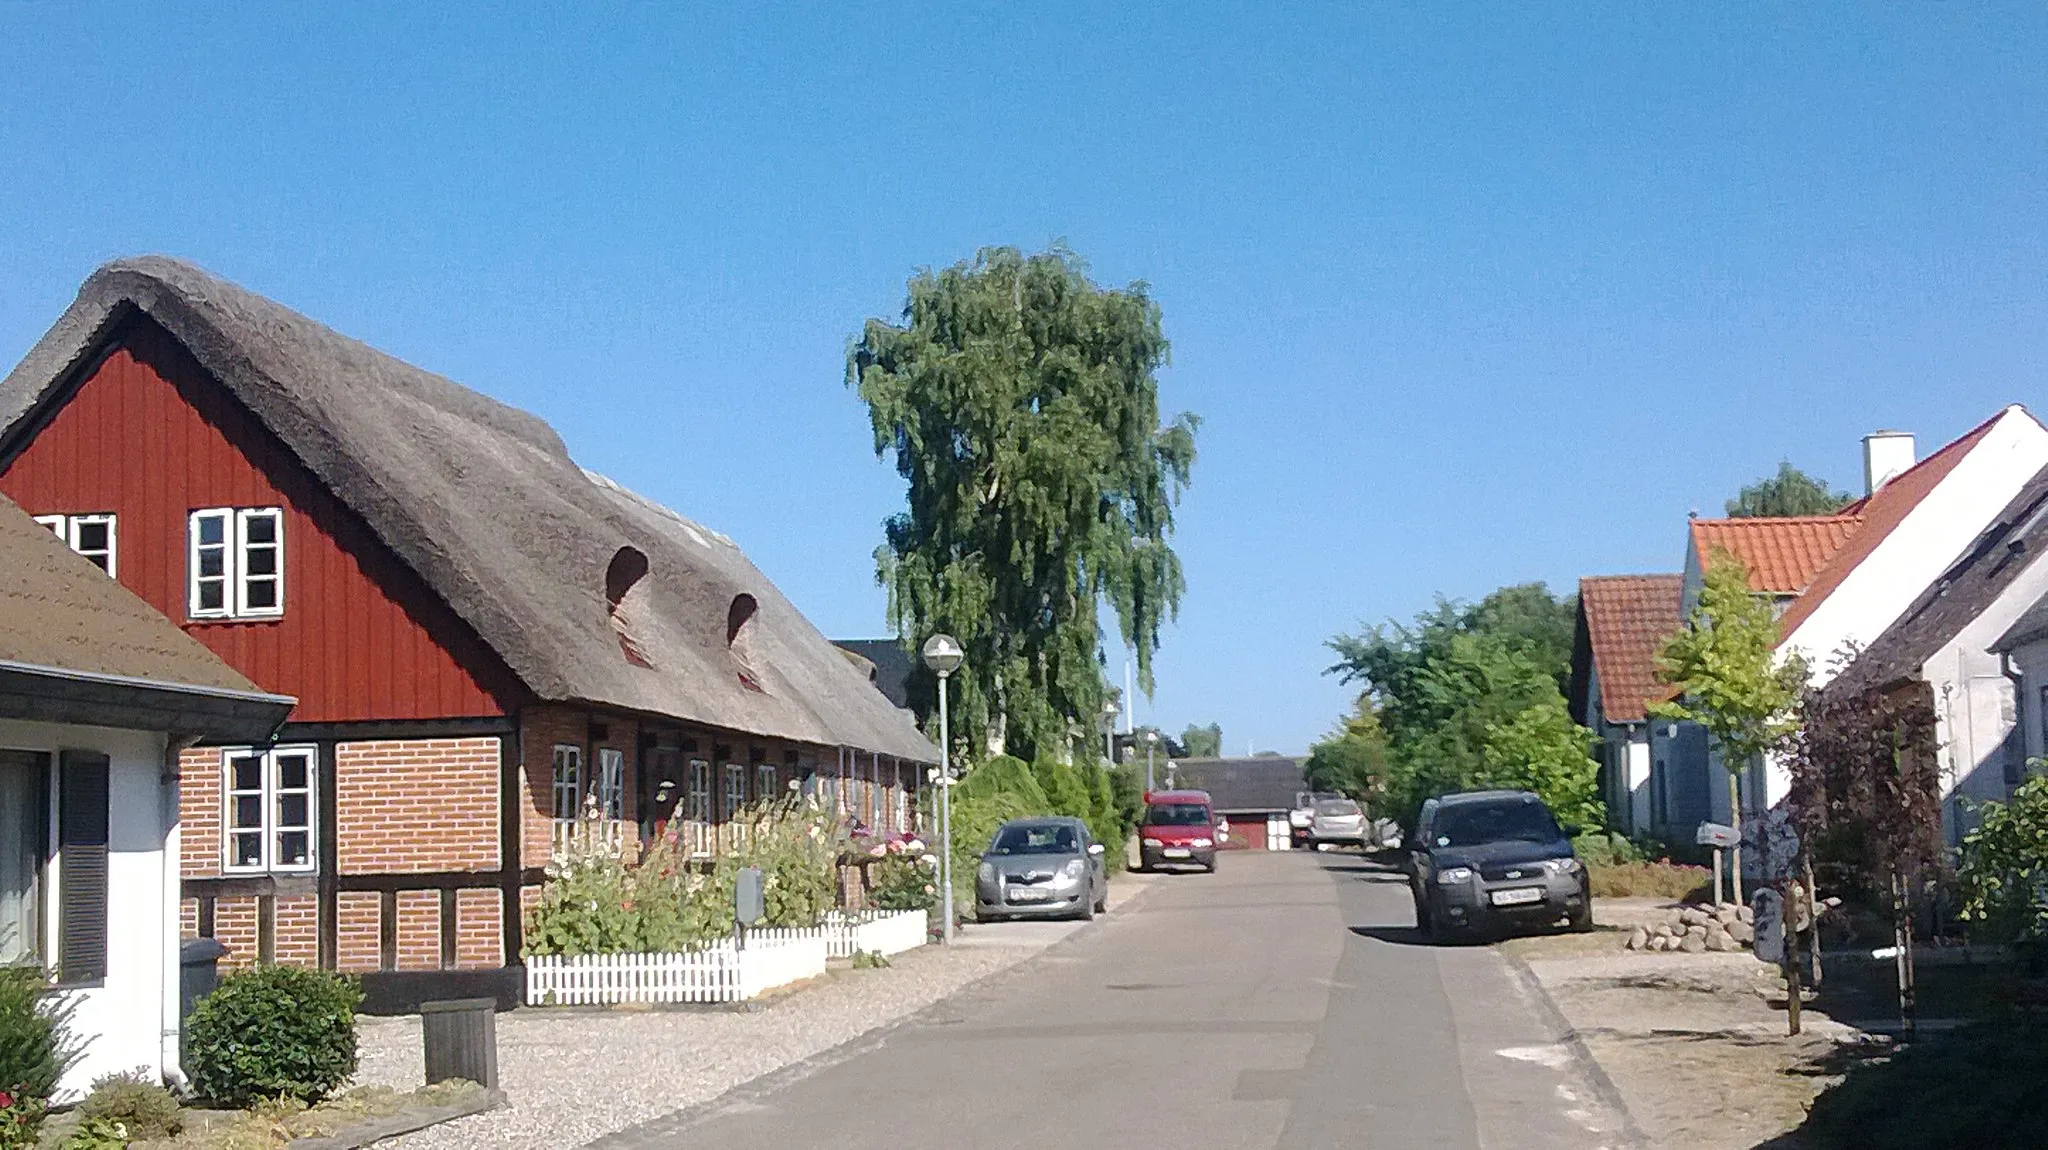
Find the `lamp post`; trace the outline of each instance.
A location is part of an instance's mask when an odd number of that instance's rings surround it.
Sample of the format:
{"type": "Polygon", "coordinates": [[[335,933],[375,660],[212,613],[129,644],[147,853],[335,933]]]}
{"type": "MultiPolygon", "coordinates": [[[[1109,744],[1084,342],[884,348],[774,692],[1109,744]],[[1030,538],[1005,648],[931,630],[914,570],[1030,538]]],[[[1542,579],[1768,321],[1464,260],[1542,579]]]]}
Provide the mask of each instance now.
{"type": "Polygon", "coordinates": [[[1105,761],[1110,765],[1115,765],[1114,737],[1115,721],[1120,709],[1112,697],[1105,702],[1102,714],[1105,739],[1105,761]]]}
{"type": "Polygon", "coordinates": [[[938,678],[941,762],[938,782],[939,790],[941,849],[941,890],[943,919],[942,936],[944,943],[951,945],[955,932],[955,918],[952,877],[952,846],[950,830],[950,788],[953,782],[953,771],[950,765],[950,744],[948,702],[948,678],[964,662],[964,651],[958,641],[949,635],[939,633],[928,638],[920,650],[924,663],[938,678]]]}
{"type": "Polygon", "coordinates": [[[1147,793],[1155,789],[1154,766],[1154,752],[1158,739],[1158,733],[1153,730],[1149,730],[1144,734],[1147,745],[1147,793]]]}

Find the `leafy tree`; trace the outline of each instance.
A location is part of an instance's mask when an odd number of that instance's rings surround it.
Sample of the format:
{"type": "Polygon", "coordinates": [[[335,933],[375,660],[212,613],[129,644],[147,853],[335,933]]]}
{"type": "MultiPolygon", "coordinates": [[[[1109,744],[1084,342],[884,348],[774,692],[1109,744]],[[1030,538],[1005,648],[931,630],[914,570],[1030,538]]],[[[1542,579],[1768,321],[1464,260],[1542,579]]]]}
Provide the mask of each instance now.
{"type": "MultiPolygon", "coordinates": [[[[1708,559],[1701,594],[1686,626],[1668,640],[1658,659],[1658,678],[1678,689],[1678,698],[1651,704],[1650,713],[1663,718],[1695,722],[1705,728],[1727,771],[1733,827],[1742,830],[1738,780],[1742,771],[1783,746],[1798,729],[1797,706],[1807,677],[1805,664],[1794,655],[1779,663],[1775,653],[1781,631],[1768,600],[1751,593],[1745,564],[1718,548],[1708,559]]],[[[1733,851],[1734,893],[1741,901],[1741,847],[1733,851]]]]}
{"type": "Polygon", "coordinates": [[[1830,490],[1825,482],[1806,473],[1784,459],[1776,472],[1742,488],[1737,497],[1726,502],[1726,514],[1732,517],[1783,517],[1833,514],[1853,499],[1848,493],[1830,490]]]}
{"type": "Polygon", "coordinates": [[[1554,599],[1540,583],[1501,589],[1471,608],[1443,600],[1409,624],[1388,623],[1330,641],[1340,660],[1330,671],[1365,687],[1356,712],[1340,732],[1316,747],[1311,757],[1318,778],[1375,777],[1381,810],[1410,824],[1421,803],[1430,796],[1473,787],[1508,786],[1533,788],[1565,818],[1598,824],[1597,810],[1588,811],[1582,797],[1597,789],[1597,767],[1588,753],[1591,735],[1568,720],[1560,685],[1568,675],[1571,601],[1554,599]]]}
{"type": "Polygon", "coordinates": [[[1203,758],[1213,758],[1222,756],[1223,737],[1220,724],[1212,722],[1206,726],[1189,725],[1182,733],[1180,741],[1186,757],[1203,758]]]}
{"type": "Polygon", "coordinates": [[[869,408],[878,458],[891,456],[908,486],[908,508],[886,522],[886,541],[876,552],[878,581],[889,589],[890,614],[908,645],[939,629],[957,636],[967,652],[953,713],[958,730],[979,735],[988,747],[1033,755],[1090,737],[1109,691],[1103,673],[1101,604],[1113,610],[1119,640],[1135,651],[1140,685],[1150,692],[1160,626],[1175,614],[1184,586],[1180,562],[1169,544],[1176,504],[1190,477],[1198,419],[1186,413],[1161,426],[1155,373],[1168,357],[1159,308],[1141,282],[1119,290],[1097,287],[1073,252],[1057,247],[1028,257],[1014,248],[984,248],[973,261],[912,277],[900,325],[871,319],[848,353],[847,379],[869,408]]]}
{"type": "Polygon", "coordinates": [[[1369,698],[1361,696],[1354,709],[1336,731],[1314,745],[1304,768],[1305,782],[1311,790],[1341,793],[1365,803],[1370,807],[1387,781],[1389,752],[1386,733],[1373,710],[1369,698]]]}
{"type": "Polygon", "coordinates": [[[1992,926],[1998,935],[2022,939],[2037,947],[2048,938],[2048,778],[2037,774],[2019,786],[2007,802],[1985,802],[1980,809],[1979,825],[1965,836],[1957,876],[1964,900],[1963,917],[1992,926]]]}

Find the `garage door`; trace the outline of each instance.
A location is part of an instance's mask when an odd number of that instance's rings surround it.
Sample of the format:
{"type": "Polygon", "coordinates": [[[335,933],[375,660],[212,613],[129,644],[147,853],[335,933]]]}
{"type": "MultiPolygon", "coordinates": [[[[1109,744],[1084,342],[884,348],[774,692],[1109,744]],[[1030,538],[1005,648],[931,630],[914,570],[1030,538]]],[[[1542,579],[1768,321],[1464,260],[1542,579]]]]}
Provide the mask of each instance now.
{"type": "Polygon", "coordinates": [[[1248,849],[1253,850],[1286,849],[1287,829],[1285,815],[1274,816],[1268,812],[1230,812],[1222,816],[1229,821],[1230,829],[1223,845],[1227,849],[1248,849]],[[1276,849],[1273,840],[1273,824],[1276,817],[1279,824],[1279,844],[1276,849]]]}

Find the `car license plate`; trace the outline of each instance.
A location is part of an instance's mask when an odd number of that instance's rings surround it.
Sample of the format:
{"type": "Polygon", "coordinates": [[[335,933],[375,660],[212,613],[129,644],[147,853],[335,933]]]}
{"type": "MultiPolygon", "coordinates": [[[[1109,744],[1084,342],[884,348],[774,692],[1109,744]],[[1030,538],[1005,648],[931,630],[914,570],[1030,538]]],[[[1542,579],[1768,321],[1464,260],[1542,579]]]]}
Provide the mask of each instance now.
{"type": "Polygon", "coordinates": [[[1491,892],[1490,899],[1493,905],[1501,906],[1525,904],[1540,902],[1544,896],[1542,888],[1518,888],[1491,892]]]}
{"type": "Polygon", "coordinates": [[[1051,896],[1049,891],[1028,887],[1026,888],[1011,888],[1007,894],[1011,902],[1025,902],[1046,901],[1051,896]]]}
{"type": "Polygon", "coordinates": [[[1173,858],[1189,858],[1191,853],[1188,848],[1182,848],[1170,847],[1163,850],[1164,857],[1173,858]]]}

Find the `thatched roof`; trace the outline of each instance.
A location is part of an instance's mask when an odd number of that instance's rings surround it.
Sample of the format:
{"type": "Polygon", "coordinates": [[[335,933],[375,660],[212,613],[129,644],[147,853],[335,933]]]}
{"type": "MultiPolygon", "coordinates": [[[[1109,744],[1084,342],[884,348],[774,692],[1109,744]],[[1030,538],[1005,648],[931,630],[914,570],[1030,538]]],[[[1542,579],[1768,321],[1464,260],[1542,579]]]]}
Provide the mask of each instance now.
{"type": "Polygon", "coordinates": [[[276,303],[174,259],[145,257],[108,263],[85,282],[76,301],[0,386],[0,438],[57,401],[109,331],[137,309],[164,327],[444,600],[540,699],[609,705],[748,733],[935,761],[938,754],[905,714],[890,705],[727,539],[579,467],[544,421],[378,351],[276,303]],[[727,640],[736,602],[758,605],[734,649],[727,640]],[[612,622],[624,618],[640,660],[629,657],[612,622]],[[642,557],[645,575],[612,604],[642,557]]]}

